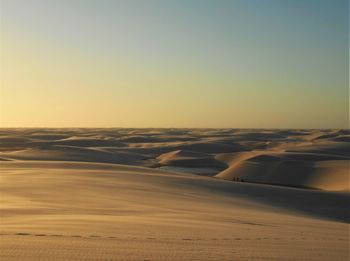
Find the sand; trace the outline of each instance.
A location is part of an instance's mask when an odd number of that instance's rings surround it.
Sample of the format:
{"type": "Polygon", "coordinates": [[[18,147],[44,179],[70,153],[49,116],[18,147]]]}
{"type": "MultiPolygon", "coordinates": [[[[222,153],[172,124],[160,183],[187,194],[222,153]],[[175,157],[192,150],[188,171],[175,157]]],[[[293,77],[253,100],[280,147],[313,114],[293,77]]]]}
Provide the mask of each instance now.
{"type": "Polygon", "coordinates": [[[349,260],[349,255],[349,144],[349,132],[345,130],[282,130],[144,129],[0,129],[0,176],[1,214],[0,260],[349,260]]]}

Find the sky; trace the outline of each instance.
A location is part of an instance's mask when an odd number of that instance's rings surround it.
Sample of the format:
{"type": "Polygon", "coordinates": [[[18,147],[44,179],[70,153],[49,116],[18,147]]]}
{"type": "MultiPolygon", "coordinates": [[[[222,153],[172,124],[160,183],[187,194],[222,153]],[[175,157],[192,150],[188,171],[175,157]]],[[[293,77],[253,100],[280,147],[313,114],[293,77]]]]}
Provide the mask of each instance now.
{"type": "Polygon", "coordinates": [[[349,23],[349,6],[346,0],[144,0],[1,0],[1,52],[0,127],[159,127],[190,128],[194,127],[215,128],[349,128],[349,47],[348,43],[349,23]]]}

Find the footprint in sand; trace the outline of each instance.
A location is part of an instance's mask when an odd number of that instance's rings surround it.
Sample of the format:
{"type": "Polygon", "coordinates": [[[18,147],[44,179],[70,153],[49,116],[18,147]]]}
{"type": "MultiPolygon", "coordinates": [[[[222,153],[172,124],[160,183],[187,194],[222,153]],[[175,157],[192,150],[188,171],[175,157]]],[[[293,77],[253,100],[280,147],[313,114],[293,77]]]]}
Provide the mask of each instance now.
{"type": "Polygon", "coordinates": [[[16,235],[25,236],[32,235],[30,233],[18,232],[20,233],[16,233],[16,235]]]}

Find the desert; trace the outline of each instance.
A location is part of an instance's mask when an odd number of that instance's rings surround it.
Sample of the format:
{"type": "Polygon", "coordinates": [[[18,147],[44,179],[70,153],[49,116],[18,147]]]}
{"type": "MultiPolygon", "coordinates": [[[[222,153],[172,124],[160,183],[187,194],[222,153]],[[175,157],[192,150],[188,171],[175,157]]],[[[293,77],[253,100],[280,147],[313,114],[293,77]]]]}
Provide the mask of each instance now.
{"type": "Polygon", "coordinates": [[[1,233],[0,254],[1,260],[349,260],[349,164],[350,134],[349,130],[223,129],[130,129],[124,128],[102,129],[32,129],[28,128],[4,129],[0,131],[0,157],[1,233]]]}
{"type": "Polygon", "coordinates": [[[335,261],[350,261],[350,145],[349,58],[349,0],[79,0],[0,0],[0,261],[335,261]]]}

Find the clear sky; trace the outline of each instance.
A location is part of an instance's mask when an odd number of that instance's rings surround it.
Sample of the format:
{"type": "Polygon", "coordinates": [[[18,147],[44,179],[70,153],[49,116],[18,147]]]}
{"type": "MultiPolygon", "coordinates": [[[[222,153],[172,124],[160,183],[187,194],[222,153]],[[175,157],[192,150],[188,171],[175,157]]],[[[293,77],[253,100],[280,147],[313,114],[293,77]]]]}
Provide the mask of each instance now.
{"type": "Polygon", "coordinates": [[[348,128],[349,107],[348,22],[349,5],[346,0],[128,0],[1,0],[1,60],[0,125],[4,127],[165,127],[300,128],[348,128]]]}

